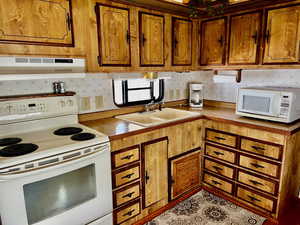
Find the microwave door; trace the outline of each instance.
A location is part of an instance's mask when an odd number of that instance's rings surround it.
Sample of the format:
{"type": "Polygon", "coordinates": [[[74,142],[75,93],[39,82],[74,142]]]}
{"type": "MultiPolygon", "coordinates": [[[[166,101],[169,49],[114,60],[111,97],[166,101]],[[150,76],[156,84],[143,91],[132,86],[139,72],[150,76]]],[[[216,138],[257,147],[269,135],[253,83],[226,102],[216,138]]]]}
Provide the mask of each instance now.
{"type": "Polygon", "coordinates": [[[271,92],[255,90],[241,90],[239,95],[238,104],[238,111],[248,113],[262,115],[273,116],[275,117],[279,115],[279,111],[280,107],[279,108],[280,100],[280,93],[271,92]]]}

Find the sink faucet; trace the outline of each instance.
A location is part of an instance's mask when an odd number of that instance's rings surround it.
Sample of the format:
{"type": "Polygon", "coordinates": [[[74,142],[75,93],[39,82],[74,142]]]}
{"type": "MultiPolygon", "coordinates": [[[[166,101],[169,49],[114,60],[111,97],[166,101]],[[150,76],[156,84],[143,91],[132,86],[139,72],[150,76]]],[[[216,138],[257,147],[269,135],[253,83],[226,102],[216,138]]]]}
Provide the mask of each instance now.
{"type": "Polygon", "coordinates": [[[162,102],[155,103],[153,99],[151,102],[145,105],[145,112],[149,112],[153,111],[158,108],[161,112],[162,108],[162,107],[164,103],[162,102]]]}

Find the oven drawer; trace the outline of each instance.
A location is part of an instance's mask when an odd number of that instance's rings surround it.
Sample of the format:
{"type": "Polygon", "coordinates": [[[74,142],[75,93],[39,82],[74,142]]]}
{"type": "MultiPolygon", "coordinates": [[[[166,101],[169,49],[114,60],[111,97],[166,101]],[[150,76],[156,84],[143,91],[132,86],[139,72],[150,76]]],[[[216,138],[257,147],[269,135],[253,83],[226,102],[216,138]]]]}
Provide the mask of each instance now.
{"type": "Polygon", "coordinates": [[[128,206],[122,208],[116,211],[115,212],[115,224],[120,224],[140,214],[140,201],[138,200],[128,206]]]}
{"type": "Polygon", "coordinates": [[[266,162],[262,160],[250,157],[244,156],[245,155],[240,155],[239,161],[239,165],[246,168],[262,173],[273,177],[279,177],[280,167],[280,166],[275,164],[266,162]]]}
{"type": "Polygon", "coordinates": [[[140,196],[140,187],[139,182],[138,182],[129,187],[124,188],[120,190],[116,191],[113,193],[114,199],[114,205],[115,207],[119,207],[121,205],[134,199],[135,199],[140,196]]]}
{"type": "Polygon", "coordinates": [[[222,179],[218,178],[215,176],[211,174],[204,172],[204,176],[203,180],[205,184],[206,183],[224,191],[231,194],[233,193],[233,184],[222,179]]]}
{"type": "Polygon", "coordinates": [[[251,175],[248,173],[241,171],[239,171],[238,174],[238,180],[239,182],[250,186],[265,192],[275,195],[277,191],[277,182],[269,180],[255,176],[251,175]]]}
{"type": "Polygon", "coordinates": [[[204,162],[204,168],[211,171],[216,173],[220,175],[222,175],[231,179],[233,179],[234,175],[234,169],[225,165],[218,163],[214,161],[210,160],[206,158],[204,162]]]}
{"type": "Polygon", "coordinates": [[[236,148],[237,142],[237,137],[234,135],[230,135],[232,134],[225,133],[218,131],[207,129],[206,130],[206,139],[210,141],[225,145],[236,148]]]}
{"type": "Polygon", "coordinates": [[[122,166],[139,160],[140,158],[140,153],[139,146],[134,146],[123,150],[121,150],[112,154],[112,162],[113,168],[117,168],[122,166]]]}
{"type": "Polygon", "coordinates": [[[241,141],[241,150],[247,151],[253,153],[267,157],[269,157],[277,160],[281,159],[282,151],[282,147],[277,145],[273,145],[259,142],[258,141],[250,140],[246,138],[242,138],[241,141]]]}
{"type": "Polygon", "coordinates": [[[265,197],[259,194],[253,192],[242,187],[238,186],[237,191],[237,197],[247,202],[264,209],[270,212],[272,212],[275,210],[276,204],[275,200],[268,198],[265,197]]]}
{"type": "Polygon", "coordinates": [[[128,183],[137,179],[140,178],[140,166],[138,165],[131,167],[125,170],[118,171],[113,174],[113,185],[114,187],[118,187],[124,184],[128,183]]]}
{"type": "Polygon", "coordinates": [[[226,161],[231,163],[235,163],[236,158],[236,154],[233,152],[226,150],[222,148],[218,147],[208,144],[206,144],[205,150],[205,154],[218,159],[226,161]]]}

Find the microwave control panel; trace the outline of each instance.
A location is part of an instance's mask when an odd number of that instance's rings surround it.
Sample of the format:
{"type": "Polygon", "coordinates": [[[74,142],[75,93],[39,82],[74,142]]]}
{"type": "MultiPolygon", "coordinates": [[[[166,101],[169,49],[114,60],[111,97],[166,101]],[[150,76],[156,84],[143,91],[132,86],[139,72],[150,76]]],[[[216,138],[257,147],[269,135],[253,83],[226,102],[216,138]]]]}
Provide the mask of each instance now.
{"type": "Polygon", "coordinates": [[[280,104],[280,116],[283,117],[287,117],[289,112],[291,100],[292,97],[291,94],[286,93],[282,93],[281,95],[280,104]]]}

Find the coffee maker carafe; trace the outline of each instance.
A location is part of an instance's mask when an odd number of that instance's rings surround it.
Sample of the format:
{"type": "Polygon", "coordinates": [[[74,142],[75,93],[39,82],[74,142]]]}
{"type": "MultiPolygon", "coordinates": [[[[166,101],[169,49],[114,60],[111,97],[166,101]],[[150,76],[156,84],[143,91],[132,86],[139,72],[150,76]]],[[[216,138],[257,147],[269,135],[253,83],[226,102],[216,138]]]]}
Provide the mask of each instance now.
{"type": "Polygon", "coordinates": [[[198,108],[202,108],[203,106],[203,84],[199,83],[191,83],[189,86],[190,93],[189,98],[189,103],[190,107],[198,108]]]}

